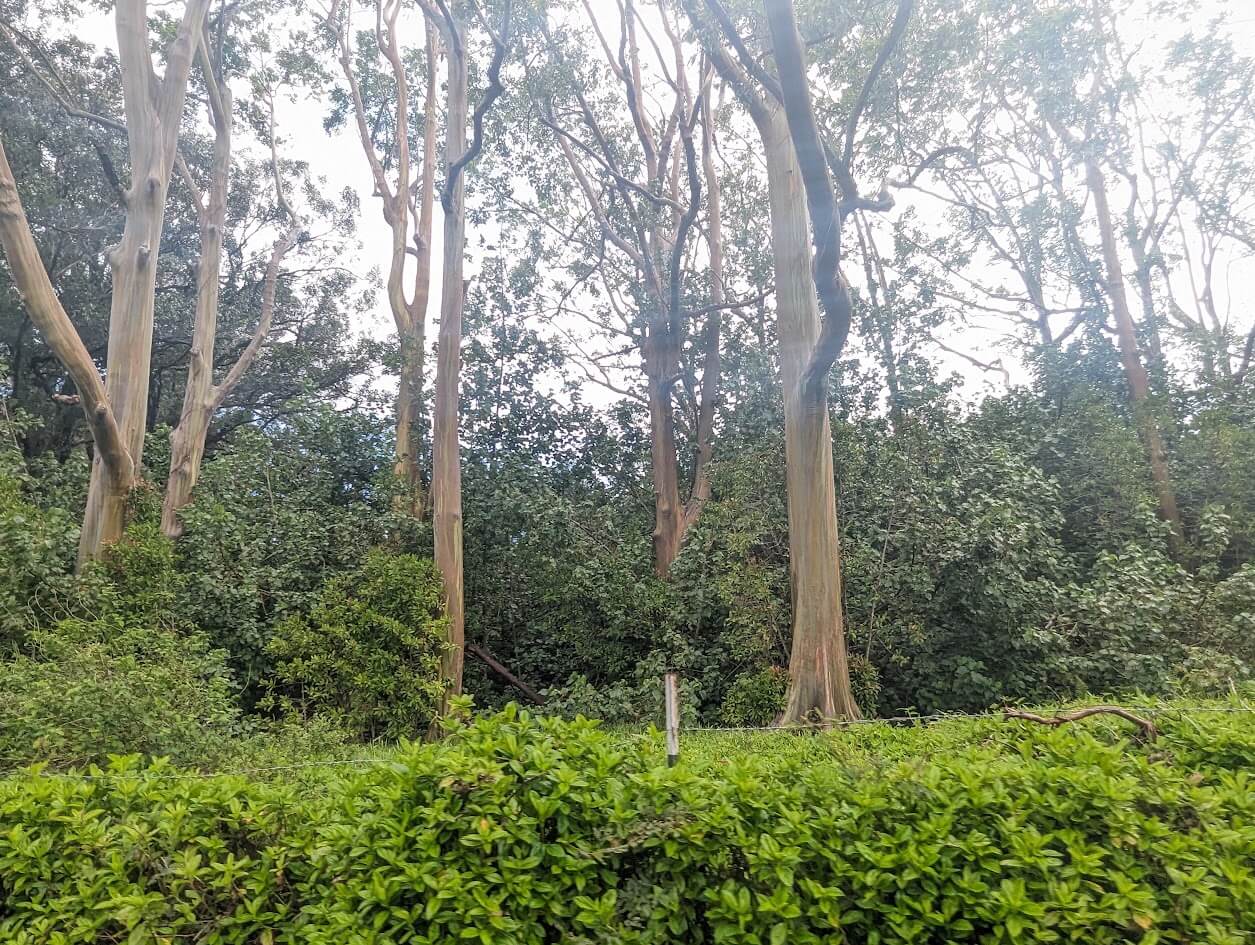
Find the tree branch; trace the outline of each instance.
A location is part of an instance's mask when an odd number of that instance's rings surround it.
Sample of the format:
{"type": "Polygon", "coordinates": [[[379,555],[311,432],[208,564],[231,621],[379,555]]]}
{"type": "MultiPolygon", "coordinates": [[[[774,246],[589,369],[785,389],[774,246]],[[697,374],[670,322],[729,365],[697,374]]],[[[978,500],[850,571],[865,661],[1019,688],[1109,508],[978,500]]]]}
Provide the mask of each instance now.
{"type": "Polygon", "coordinates": [[[128,482],[134,471],[134,463],[124,443],[97,367],[57,296],[33,238],[2,142],[0,142],[0,243],[3,247],[16,289],[45,341],[65,367],[78,389],[81,404],[100,456],[119,482],[128,482]]]}
{"type": "Polygon", "coordinates": [[[1158,731],[1154,723],[1119,706],[1100,705],[1083,708],[1072,712],[1062,713],[1049,717],[1006,707],[1003,711],[1004,718],[1025,720],[1053,727],[1095,716],[1104,714],[1117,716],[1138,726],[1142,740],[1149,742],[1156,738],[1158,731]]]}

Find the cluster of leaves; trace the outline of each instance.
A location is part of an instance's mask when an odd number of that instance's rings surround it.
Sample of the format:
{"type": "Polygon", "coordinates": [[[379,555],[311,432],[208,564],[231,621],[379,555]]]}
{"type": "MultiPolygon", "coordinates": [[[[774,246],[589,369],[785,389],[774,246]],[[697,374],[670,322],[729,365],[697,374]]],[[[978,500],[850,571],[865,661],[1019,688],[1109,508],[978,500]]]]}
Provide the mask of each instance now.
{"type": "Polygon", "coordinates": [[[55,776],[35,770],[0,783],[0,935],[21,945],[42,941],[157,940],[193,935],[208,943],[481,942],[497,945],[606,941],[637,943],[1006,942],[1242,942],[1255,930],[1255,884],[1248,867],[1255,854],[1249,770],[1255,759],[1255,739],[1246,720],[1218,713],[1203,727],[1165,712],[1159,745],[1145,746],[1102,724],[1053,730],[992,722],[923,734],[876,730],[864,755],[836,748],[844,734],[794,740],[778,758],[666,769],[655,746],[626,747],[590,722],[534,718],[510,708],[495,717],[455,725],[441,745],[405,746],[362,773],[329,781],[318,795],[230,776],[191,778],[171,766],[118,758],[108,768],[55,776]]]}
{"type": "Polygon", "coordinates": [[[335,722],[364,737],[414,737],[425,731],[435,714],[443,689],[440,680],[440,659],[445,650],[441,584],[432,561],[409,555],[393,555],[377,550],[369,553],[360,571],[335,578],[324,589],[310,616],[294,615],[278,625],[267,649],[275,661],[275,681],[285,695],[283,703],[298,706],[304,715],[328,714],[335,722]]]}

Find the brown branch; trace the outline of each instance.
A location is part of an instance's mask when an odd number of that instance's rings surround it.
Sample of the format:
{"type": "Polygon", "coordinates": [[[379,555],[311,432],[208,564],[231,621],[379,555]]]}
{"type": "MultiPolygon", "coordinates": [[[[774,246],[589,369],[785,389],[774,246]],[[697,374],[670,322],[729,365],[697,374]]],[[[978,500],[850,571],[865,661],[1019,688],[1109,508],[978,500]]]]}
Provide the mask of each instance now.
{"type": "Polygon", "coordinates": [[[1142,740],[1149,742],[1154,740],[1158,734],[1157,728],[1151,721],[1118,706],[1104,705],[1087,707],[1067,713],[1058,713],[1050,717],[1011,708],[1003,708],[1004,719],[1020,719],[1054,727],[1098,715],[1114,715],[1137,725],[1140,731],[1142,740]]]}
{"type": "Polygon", "coordinates": [[[542,704],[544,700],[536,690],[518,677],[484,648],[474,643],[467,643],[465,647],[466,651],[480,660],[490,669],[523,695],[530,702],[537,705],[542,704]]]}
{"type": "MultiPolygon", "coordinates": [[[[512,0],[506,0],[503,11],[502,27],[499,35],[492,35],[494,51],[487,73],[488,86],[472,117],[472,140],[462,156],[450,167],[441,195],[441,203],[446,213],[451,211],[454,191],[459,173],[481,153],[483,146],[483,122],[488,112],[504,90],[500,77],[501,69],[509,48],[512,19],[512,0]]],[[[456,43],[451,43],[455,50],[451,55],[459,54],[456,43]]],[[[441,1],[442,12],[446,8],[441,1]]]]}

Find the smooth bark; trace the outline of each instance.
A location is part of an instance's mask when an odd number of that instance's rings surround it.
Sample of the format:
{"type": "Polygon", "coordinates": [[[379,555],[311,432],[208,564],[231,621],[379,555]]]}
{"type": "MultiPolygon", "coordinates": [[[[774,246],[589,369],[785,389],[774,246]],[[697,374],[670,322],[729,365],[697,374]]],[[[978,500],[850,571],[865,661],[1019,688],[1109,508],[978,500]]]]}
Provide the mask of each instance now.
{"type": "MultiPolygon", "coordinates": [[[[442,658],[442,678],[447,682],[441,715],[447,709],[448,699],[461,693],[464,661],[465,624],[463,593],[463,557],[459,420],[462,325],[465,291],[464,270],[465,212],[463,175],[457,174],[447,181],[442,193],[444,258],[442,272],[441,322],[439,327],[434,402],[432,457],[432,489],[435,560],[443,582],[448,648],[442,658]]],[[[467,151],[466,124],[468,111],[466,54],[454,22],[448,23],[446,38],[447,54],[445,163],[450,172],[467,151]]]]}
{"type": "Polygon", "coordinates": [[[1131,406],[1148,455],[1148,463],[1161,517],[1171,526],[1174,543],[1179,543],[1182,537],[1182,523],[1167,463],[1166,453],[1150,399],[1148,373],[1144,365],[1127,297],[1123,269],[1117,245],[1104,176],[1096,156],[1090,154],[1084,160],[1087,184],[1094,202],[1104,263],[1106,290],[1111,303],[1122,364],[1130,393],[1131,406]]]}
{"type": "Polygon", "coordinates": [[[773,104],[759,124],[767,164],[782,388],[784,397],[786,470],[793,625],[788,698],[781,724],[860,716],[850,681],[843,620],[841,568],[830,423],[826,390],[807,385],[808,371],[822,332],[817,297],[811,274],[810,236],[802,178],[783,113],[773,104]]]}

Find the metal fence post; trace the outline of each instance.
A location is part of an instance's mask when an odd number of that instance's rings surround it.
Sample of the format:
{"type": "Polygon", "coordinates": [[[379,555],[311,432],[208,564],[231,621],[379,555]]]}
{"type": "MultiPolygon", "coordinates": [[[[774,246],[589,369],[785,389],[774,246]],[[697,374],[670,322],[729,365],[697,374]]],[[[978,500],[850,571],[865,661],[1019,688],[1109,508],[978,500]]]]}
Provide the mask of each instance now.
{"type": "Polygon", "coordinates": [[[668,671],[663,676],[664,688],[667,762],[669,767],[673,766],[677,763],[679,755],[679,711],[678,674],[673,671],[668,671]]]}

